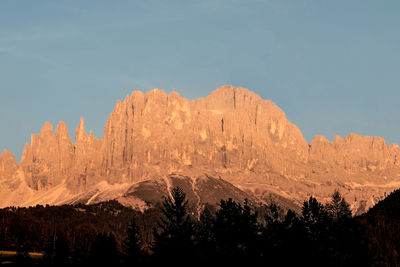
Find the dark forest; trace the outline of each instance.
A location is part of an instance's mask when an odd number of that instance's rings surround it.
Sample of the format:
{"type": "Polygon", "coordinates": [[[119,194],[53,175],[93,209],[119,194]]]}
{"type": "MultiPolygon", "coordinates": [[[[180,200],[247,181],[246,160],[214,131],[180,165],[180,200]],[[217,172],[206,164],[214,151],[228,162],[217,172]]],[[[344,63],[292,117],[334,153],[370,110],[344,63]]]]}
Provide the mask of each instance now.
{"type": "Polygon", "coordinates": [[[161,264],[203,266],[209,265],[282,266],[394,266],[399,264],[400,238],[400,191],[395,191],[362,216],[352,217],[349,205],[337,191],[333,193],[331,201],[323,205],[312,197],[304,202],[300,214],[274,205],[253,207],[248,202],[238,203],[231,199],[221,200],[216,207],[207,206],[200,210],[191,209],[183,190],[177,187],[172,190],[172,194],[156,207],[142,212],[125,207],[114,200],[93,205],[36,206],[27,208],[8,207],[0,210],[0,238],[1,262],[16,266],[149,266],[161,264]]]}

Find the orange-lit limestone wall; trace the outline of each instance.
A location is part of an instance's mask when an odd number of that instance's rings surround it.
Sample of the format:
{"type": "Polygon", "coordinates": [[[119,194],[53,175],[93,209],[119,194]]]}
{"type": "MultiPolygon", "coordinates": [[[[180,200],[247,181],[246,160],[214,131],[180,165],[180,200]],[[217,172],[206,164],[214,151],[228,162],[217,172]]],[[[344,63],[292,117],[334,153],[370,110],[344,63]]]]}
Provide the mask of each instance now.
{"type": "Polygon", "coordinates": [[[155,89],[146,93],[136,91],[118,103],[108,119],[104,131],[104,136],[101,140],[86,132],[83,118],[75,131],[75,144],[71,140],[66,125],[61,121],[54,133],[52,124],[46,123],[39,134],[32,136],[31,143],[26,145],[21,162],[17,165],[11,153],[6,150],[0,158],[0,191],[11,196],[0,200],[2,205],[44,202],[61,203],[69,198],[102,185],[118,187],[119,192],[136,182],[165,176],[172,173],[180,173],[190,176],[207,174],[216,177],[221,177],[243,189],[261,196],[266,192],[273,192],[300,202],[311,194],[325,201],[335,188],[339,189],[352,204],[370,206],[381,196],[399,186],[399,159],[400,150],[397,145],[387,146],[382,138],[372,137],[363,137],[353,134],[343,138],[337,137],[332,143],[319,135],[309,145],[300,131],[272,101],[266,100],[244,88],[228,86],[222,86],[205,98],[187,100],[174,91],[168,95],[162,90],[155,89]],[[15,192],[24,193],[25,197],[15,197],[15,192]]]}

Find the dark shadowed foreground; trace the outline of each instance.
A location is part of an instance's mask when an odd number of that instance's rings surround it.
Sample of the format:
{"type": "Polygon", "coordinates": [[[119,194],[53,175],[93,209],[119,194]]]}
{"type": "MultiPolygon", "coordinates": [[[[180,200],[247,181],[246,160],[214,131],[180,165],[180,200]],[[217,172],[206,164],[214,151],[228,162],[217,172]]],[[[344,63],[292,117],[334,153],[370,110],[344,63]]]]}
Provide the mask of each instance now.
{"type": "Polygon", "coordinates": [[[203,266],[211,265],[276,266],[369,266],[395,265],[399,264],[400,232],[398,228],[400,209],[399,191],[395,191],[366,214],[360,217],[352,217],[348,204],[337,191],[333,193],[331,201],[325,205],[320,204],[315,198],[311,197],[303,203],[301,215],[289,210],[285,212],[275,204],[255,208],[246,201],[239,203],[231,199],[223,200],[216,206],[206,206],[201,210],[192,210],[182,189],[177,187],[172,190],[171,196],[165,199],[159,206],[142,213],[125,207],[114,201],[91,205],[38,206],[29,208],[8,208],[0,210],[0,262],[21,266],[119,266],[180,265],[203,266]]]}

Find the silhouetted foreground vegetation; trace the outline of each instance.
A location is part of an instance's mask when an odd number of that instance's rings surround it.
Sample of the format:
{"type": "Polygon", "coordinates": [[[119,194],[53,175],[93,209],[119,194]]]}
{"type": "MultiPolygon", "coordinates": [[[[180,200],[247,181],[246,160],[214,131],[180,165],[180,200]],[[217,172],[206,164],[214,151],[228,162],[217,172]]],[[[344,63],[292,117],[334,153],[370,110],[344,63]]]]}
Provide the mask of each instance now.
{"type": "Polygon", "coordinates": [[[231,199],[221,201],[217,208],[207,207],[200,211],[190,210],[184,192],[179,188],[174,188],[171,197],[166,199],[160,206],[143,213],[121,206],[116,200],[95,205],[38,206],[29,208],[8,208],[0,210],[0,250],[17,251],[17,255],[7,258],[17,265],[68,266],[116,266],[187,265],[195,266],[214,265],[226,266],[230,265],[257,266],[364,266],[399,265],[400,237],[400,191],[394,192],[363,216],[352,218],[349,206],[338,192],[334,193],[330,202],[322,206],[313,196],[303,203],[301,215],[289,210],[285,212],[274,204],[256,210],[247,203],[237,203],[231,199]],[[27,252],[43,252],[43,257],[38,259],[32,258],[27,252]]]}
{"type": "Polygon", "coordinates": [[[398,189],[390,194],[383,200],[378,203],[364,215],[354,219],[363,227],[364,234],[368,239],[368,245],[370,256],[370,262],[377,266],[400,266],[400,190],[398,189]]]}

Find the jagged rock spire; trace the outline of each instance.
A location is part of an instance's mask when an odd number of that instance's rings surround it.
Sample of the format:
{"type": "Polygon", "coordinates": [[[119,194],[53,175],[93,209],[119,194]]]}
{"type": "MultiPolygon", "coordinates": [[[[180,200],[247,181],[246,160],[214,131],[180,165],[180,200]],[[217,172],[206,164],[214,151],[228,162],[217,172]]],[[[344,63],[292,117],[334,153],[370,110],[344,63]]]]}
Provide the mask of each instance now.
{"type": "Polygon", "coordinates": [[[80,122],[76,130],[75,142],[79,142],[81,140],[86,140],[88,136],[85,129],[84,119],[82,116],[80,119],[80,122]]]}
{"type": "Polygon", "coordinates": [[[6,149],[5,148],[3,152],[0,156],[0,180],[6,179],[14,174],[18,167],[13,154],[6,149]]]}

